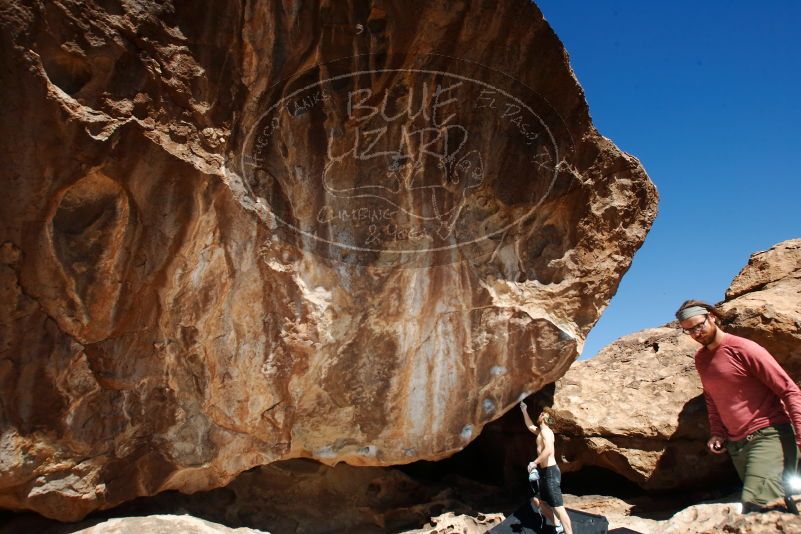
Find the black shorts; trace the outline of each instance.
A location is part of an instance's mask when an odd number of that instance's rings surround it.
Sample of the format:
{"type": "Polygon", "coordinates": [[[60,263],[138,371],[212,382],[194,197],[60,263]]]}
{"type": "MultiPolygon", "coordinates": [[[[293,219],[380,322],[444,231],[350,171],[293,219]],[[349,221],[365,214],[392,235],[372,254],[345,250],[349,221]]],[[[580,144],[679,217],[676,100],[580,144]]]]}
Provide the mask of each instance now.
{"type": "Polygon", "coordinates": [[[557,465],[553,465],[540,470],[539,493],[539,498],[552,507],[557,507],[564,506],[563,496],[560,488],[561,480],[561,473],[557,465]]]}

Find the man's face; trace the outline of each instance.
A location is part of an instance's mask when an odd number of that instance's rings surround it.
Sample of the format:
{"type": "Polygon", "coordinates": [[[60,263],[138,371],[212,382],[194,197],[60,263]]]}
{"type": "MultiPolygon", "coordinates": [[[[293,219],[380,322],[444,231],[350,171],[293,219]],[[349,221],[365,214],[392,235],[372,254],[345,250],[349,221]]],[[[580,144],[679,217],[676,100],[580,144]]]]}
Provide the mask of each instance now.
{"type": "Polygon", "coordinates": [[[714,341],[717,331],[717,327],[714,316],[709,314],[691,317],[679,323],[684,332],[691,336],[694,340],[705,346],[709,345],[714,341]]]}
{"type": "Polygon", "coordinates": [[[545,413],[543,412],[541,413],[540,413],[537,419],[537,423],[540,425],[542,424],[545,417],[545,413]]]}

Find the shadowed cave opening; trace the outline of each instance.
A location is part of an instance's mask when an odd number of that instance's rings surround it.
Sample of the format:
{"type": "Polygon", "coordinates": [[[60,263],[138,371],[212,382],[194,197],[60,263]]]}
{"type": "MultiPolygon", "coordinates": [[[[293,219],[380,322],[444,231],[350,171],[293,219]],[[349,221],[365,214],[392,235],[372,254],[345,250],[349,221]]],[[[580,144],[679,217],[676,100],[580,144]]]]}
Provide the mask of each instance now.
{"type": "MultiPolygon", "coordinates": [[[[355,524],[345,528],[321,529],[320,532],[397,532],[424,527],[429,518],[450,511],[469,514],[510,513],[529,500],[525,467],[533,454],[534,438],[527,430],[508,427],[519,427],[519,413],[512,411],[485,428],[484,432],[462,451],[440,461],[419,461],[408,465],[383,468],[339,465],[333,469],[310,459],[287,460],[245,471],[233,485],[189,495],[168,491],[154,496],[135,499],[108,510],[94,512],[78,524],[64,524],[29,513],[0,513],[0,533],[25,531],[67,534],[118,517],[139,517],[156,514],[187,514],[233,528],[246,527],[275,532],[293,532],[302,521],[308,524],[310,511],[321,513],[315,520],[319,526],[326,514],[351,514],[355,524]],[[285,490],[298,486],[308,487],[308,493],[282,495],[285,490]],[[391,474],[400,470],[413,479],[412,484],[391,474]],[[444,501],[437,497],[447,490],[449,498],[444,501]]],[[[720,496],[707,491],[646,492],[620,475],[599,467],[586,467],[576,472],[563,473],[562,488],[565,495],[615,497],[630,503],[632,515],[660,520],[667,519],[679,510],[703,500],[720,496]]],[[[583,505],[567,505],[579,509],[583,505]]]]}
{"type": "MultiPolygon", "coordinates": [[[[450,476],[460,477],[498,488],[498,492],[511,502],[524,501],[528,492],[527,465],[536,455],[535,437],[524,427],[518,410],[513,408],[500,418],[485,426],[481,434],[465,448],[448,458],[437,461],[418,461],[398,468],[415,479],[438,481],[450,476]]],[[[577,472],[562,472],[562,492],[577,495],[602,495],[627,499],[645,496],[647,492],[621,475],[600,467],[584,467],[577,472]]]]}
{"type": "MultiPolygon", "coordinates": [[[[420,461],[398,468],[418,480],[432,481],[464,478],[497,488],[498,493],[509,505],[518,506],[529,498],[526,466],[536,455],[535,438],[524,426],[519,410],[513,408],[500,418],[485,426],[481,434],[471,443],[461,451],[448,458],[438,461],[420,461]]],[[[576,497],[593,496],[611,497],[625,501],[632,505],[632,514],[659,520],[667,519],[679,510],[703,501],[721,498],[737,493],[741,486],[735,475],[709,481],[704,487],[685,487],[667,490],[647,491],[622,475],[605,468],[596,466],[585,466],[576,471],[562,472],[562,493],[576,497]]],[[[544,402],[532,396],[533,404],[544,402]]],[[[549,402],[545,391],[545,404],[549,402]]]]}
{"type": "MultiPolygon", "coordinates": [[[[468,448],[450,458],[436,462],[421,461],[398,468],[414,478],[422,480],[441,480],[453,475],[496,487],[508,500],[526,500],[528,482],[525,473],[525,464],[521,475],[509,477],[509,472],[496,462],[468,448]]],[[[601,467],[589,466],[575,472],[562,473],[562,492],[576,495],[602,495],[626,499],[645,496],[647,493],[625,477],[601,467]]]]}

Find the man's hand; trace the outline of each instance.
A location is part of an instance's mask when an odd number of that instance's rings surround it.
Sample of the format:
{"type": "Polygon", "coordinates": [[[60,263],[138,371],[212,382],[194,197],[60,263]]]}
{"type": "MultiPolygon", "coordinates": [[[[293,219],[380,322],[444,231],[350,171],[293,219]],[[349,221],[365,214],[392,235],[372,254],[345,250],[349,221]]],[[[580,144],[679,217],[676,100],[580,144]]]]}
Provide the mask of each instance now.
{"type": "Polygon", "coordinates": [[[528,464],[527,469],[529,473],[533,471],[536,467],[537,466],[536,461],[533,461],[528,464]]]}
{"type": "Polygon", "coordinates": [[[519,404],[526,427],[533,433],[536,435],[540,432],[536,425],[532,422],[527,410],[527,404],[522,400],[519,404]]]}
{"type": "Polygon", "coordinates": [[[725,452],[724,443],[724,439],[719,436],[713,436],[708,440],[707,445],[710,451],[714,454],[722,454],[725,452]]]}

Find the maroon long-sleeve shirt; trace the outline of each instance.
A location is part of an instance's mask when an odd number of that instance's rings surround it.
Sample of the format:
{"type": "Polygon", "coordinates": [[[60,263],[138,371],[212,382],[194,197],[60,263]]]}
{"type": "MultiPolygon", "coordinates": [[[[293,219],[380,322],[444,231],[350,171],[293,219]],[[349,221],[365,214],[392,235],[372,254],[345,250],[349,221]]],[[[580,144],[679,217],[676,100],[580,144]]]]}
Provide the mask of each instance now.
{"type": "Polygon", "coordinates": [[[713,352],[703,347],[695,355],[695,364],[703,386],[708,411],[711,434],[733,441],[739,440],[760,429],[775,424],[791,422],[795,433],[797,443],[801,449],[801,391],[768,351],[753,341],[726,333],[721,344],[713,352]]]}

